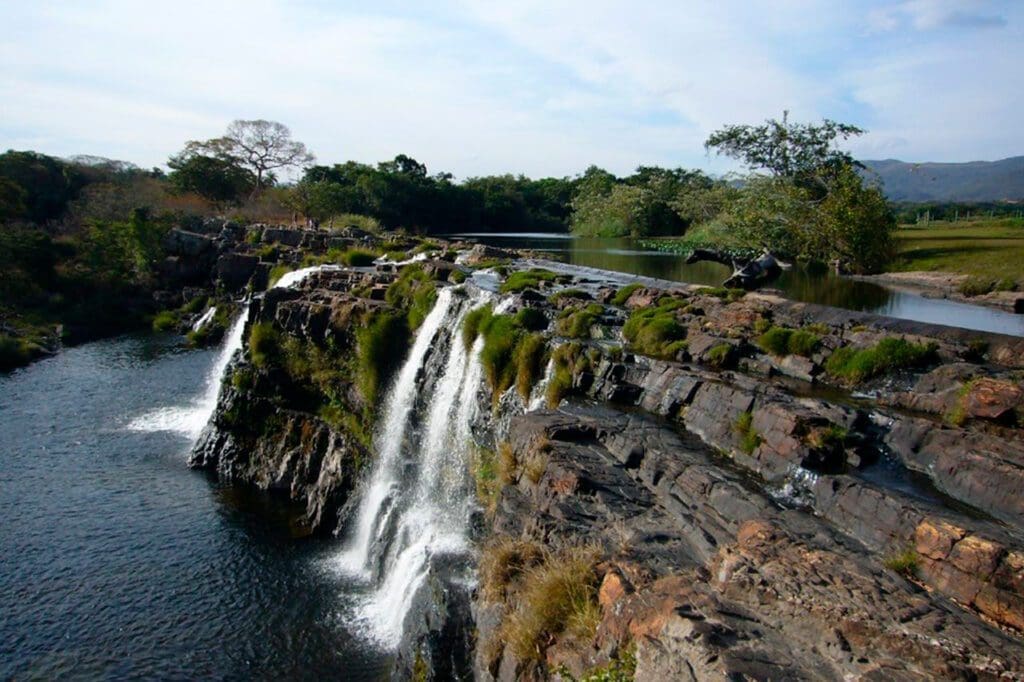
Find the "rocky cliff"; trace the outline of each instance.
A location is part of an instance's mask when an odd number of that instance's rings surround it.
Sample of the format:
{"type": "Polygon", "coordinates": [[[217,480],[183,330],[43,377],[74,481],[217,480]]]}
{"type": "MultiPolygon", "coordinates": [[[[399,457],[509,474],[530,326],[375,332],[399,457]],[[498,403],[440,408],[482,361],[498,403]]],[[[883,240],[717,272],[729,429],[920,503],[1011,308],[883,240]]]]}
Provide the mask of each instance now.
{"type": "Polygon", "coordinates": [[[465,317],[467,348],[477,338],[484,370],[472,432],[478,454],[464,464],[475,476],[480,508],[472,530],[479,569],[471,608],[477,637],[468,636],[469,610],[436,589],[423,589],[429,607],[408,618],[396,676],[597,679],[767,679],[771,678],[1020,679],[1024,676],[1024,383],[1024,341],[790,302],[768,295],[645,282],[626,287],[620,276],[477,251],[457,266],[442,246],[435,259],[404,267],[343,268],[316,273],[292,289],[274,289],[251,303],[247,338],[225,384],[214,419],[193,453],[192,463],[225,479],[278,492],[300,506],[301,525],[312,532],[345,531],[352,500],[376,450],[372,435],[379,398],[435,290],[470,277],[460,288],[501,288],[486,311],[465,317]],[[396,319],[386,351],[366,331],[396,319]]]}

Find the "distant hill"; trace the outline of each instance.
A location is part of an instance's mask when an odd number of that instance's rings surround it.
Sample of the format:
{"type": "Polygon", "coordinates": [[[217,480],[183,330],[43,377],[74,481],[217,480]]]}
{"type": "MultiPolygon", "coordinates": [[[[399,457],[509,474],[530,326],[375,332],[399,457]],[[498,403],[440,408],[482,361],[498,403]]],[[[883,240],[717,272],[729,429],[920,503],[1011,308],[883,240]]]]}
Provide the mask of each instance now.
{"type": "Polygon", "coordinates": [[[1024,155],[991,162],[945,163],[909,163],[897,160],[875,160],[861,161],[865,166],[879,175],[884,182],[884,192],[890,201],[930,202],[969,202],[1024,201],[1024,155]]]}

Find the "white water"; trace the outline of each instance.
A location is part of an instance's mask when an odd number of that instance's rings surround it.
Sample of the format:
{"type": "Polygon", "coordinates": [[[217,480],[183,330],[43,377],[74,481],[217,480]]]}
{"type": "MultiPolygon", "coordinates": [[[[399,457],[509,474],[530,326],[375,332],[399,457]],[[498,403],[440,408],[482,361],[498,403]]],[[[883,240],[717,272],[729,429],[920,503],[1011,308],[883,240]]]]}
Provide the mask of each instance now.
{"type": "Polygon", "coordinates": [[[192,439],[196,439],[214,412],[224,372],[236,350],[241,347],[246,315],[242,313],[237,318],[226,335],[224,343],[216,360],[206,376],[204,393],[188,405],[164,407],[139,415],[127,425],[128,430],[149,432],[156,431],[167,431],[180,433],[192,439]]]}
{"type": "Polygon", "coordinates": [[[378,460],[357,512],[354,537],[338,560],[338,566],[344,571],[357,576],[368,577],[371,545],[379,533],[385,530],[391,504],[390,498],[398,482],[399,474],[399,459],[410,415],[418,393],[417,380],[426,355],[452,304],[452,292],[446,288],[439,293],[437,301],[418,331],[414,344],[387,397],[382,426],[375,440],[377,448],[378,460]]]}
{"type": "MultiPolygon", "coordinates": [[[[233,323],[227,334],[217,359],[206,378],[204,393],[189,404],[177,406],[165,407],[150,411],[136,417],[126,426],[128,430],[145,432],[164,431],[180,433],[194,440],[198,437],[215,410],[224,372],[236,351],[241,348],[246,316],[244,310],[233,323]]],[[[331,266],[318,265],[289,272],[284,275],[275,283],[274,288],[283,288],[297,285],[310,275],[331,266]]],[[[215,308],[211,307],[200,319],[194,328],[198,328],[214,315],[215,308]]]]}
{"type": "Polygon", "coordinates": [[[210,306],[203,314],[192,326],[192,331],[198,331],[204,327],[213,317],[217,310],[216,306],[210,306]]]}
{"type": "Polygon", "coordinates": [[[379,441],[380,457],[359,509],[354,539],[337,560],[339,568],[372,581],[370,594],[356,607],[354,616],[363,624],[368,637],[387,648],[395,648],[402,638],[404,621],[430,571],[433,558],[463,555],[469,551],[467,532],[472,504],[468,475],[471,437],[470,426],[477,410],[477,393],[482,376],[479,354],[483,339],[478,339],[468,353],[461,337],[462,320],[469,311],[483,304],[489,295],[478,290],[472,299],[441,299],[448,291],[443,291],[428,320],[436,315],[436,326],[422,329],[415,344],[429,340],[448,351],[428,357],[414,347],[385,407],[382,437],[379,441]],[[423,400],[421,437],[403,453],[402,446],[414,416],[413,411],[417,395],[423,400]],[[437,377],[429,386],[419,376],[437,377]],[[426,373],[427,366],[439,371],[426,373]],[[374,566],[382,567],[379,577],[374,566]],[[389,432],[400,437],[385,437],[389,432]]]}
{"type": "Polygon", "coordinates": [[[546,366],[545,373],[541,381],[535,386],[531,392],[531,396],[526,408],[527,413],[540,409],[546,405],[546,398],[547,388],[553,376],[555,366],[553,360],[549,360],[546,366]]]}

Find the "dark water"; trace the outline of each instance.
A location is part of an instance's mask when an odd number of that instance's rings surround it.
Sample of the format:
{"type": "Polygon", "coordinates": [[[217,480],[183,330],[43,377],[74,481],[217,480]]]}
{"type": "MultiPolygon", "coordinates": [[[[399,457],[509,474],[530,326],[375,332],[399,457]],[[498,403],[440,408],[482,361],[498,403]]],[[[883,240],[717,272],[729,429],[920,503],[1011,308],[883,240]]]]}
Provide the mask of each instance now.
{"type": "MultiPolygon", "coordinates": [[[[915,294],[890,290],[875,284],[839,277],[829,272],[813,273],[803,268],[795,267],[780,276],[772,285],[790,299],[886,315],[898,318],[1020,336],[1024,336],[1024,316],[947,300],[926,298],[915,294]]],[[[719,286],[731,273],[730,269],[718,263],[704,262],[688,265],[682,256],[645,249],[632,239],[577,238],[561,234],[525,233],[452,235],[495,246],[541,250],[561,257],[568,263],[681,282],[719,286]]]]}
{"type": "Polygon", "coordinates": [[[150,338],[123,338],[84,345],[0,378],[0,679],[72,677],[78,679],[303,679],[328,675],[343,679],[380,679],[389,664],[386,655],[371,650],[345,628],[344,579],[330,568],[338,542],[292,539],[281,505],[212,484],[204,475],[185,468],[191,438],[178,432],[128,430],[133,418],[156,408],[189,404],[203,393],[205,376],[218,351],[177,351],[169,341],[150,338]]]}

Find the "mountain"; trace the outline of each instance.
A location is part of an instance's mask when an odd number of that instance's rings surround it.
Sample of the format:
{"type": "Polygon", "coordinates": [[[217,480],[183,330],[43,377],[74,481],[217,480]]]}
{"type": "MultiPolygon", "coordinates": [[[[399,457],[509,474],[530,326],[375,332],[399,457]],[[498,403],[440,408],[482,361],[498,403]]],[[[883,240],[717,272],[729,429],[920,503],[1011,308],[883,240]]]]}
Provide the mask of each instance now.
{"type": "Polygon", "coordinates": [[[892,201],[929,202],[965,202],[1024,201],[1024,155],[992,162],[982,161],[962,163],[909,163],[897,160],[875,160],[861,161],[867,168],[880,176],[884,183],[885,195],[892,201]]]}

